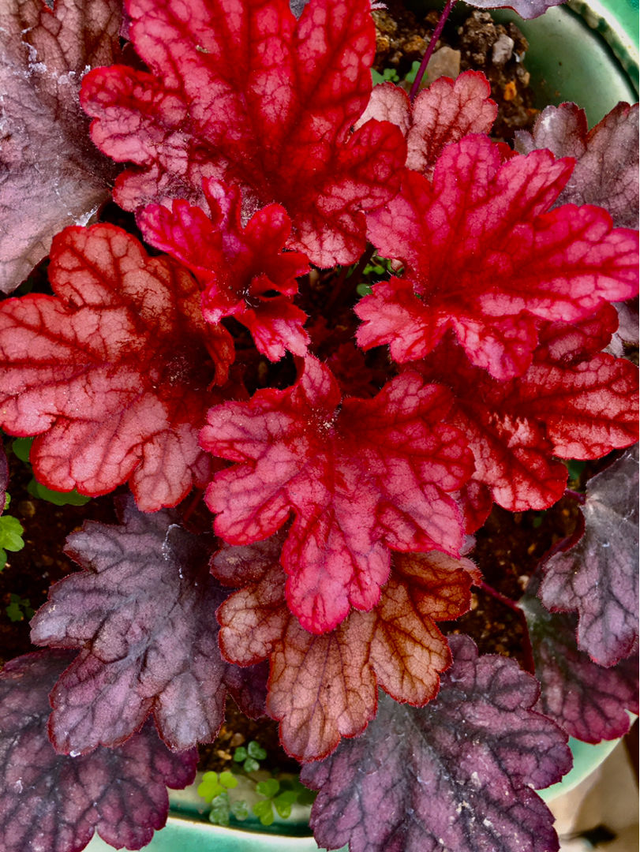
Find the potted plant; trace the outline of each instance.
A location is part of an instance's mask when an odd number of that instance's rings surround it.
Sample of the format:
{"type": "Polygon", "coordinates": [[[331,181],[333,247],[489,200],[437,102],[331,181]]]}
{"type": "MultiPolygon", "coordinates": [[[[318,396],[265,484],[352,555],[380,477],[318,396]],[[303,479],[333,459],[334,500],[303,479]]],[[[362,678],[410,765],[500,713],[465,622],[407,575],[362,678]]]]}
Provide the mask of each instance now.
{"type": "MultiPolygon", "coordinates": [[[[389,82],[370,90],[375,36],[368,0],[310,0],[298,21],[283,0],[176,1],[116,0],[64,0],[53,7],[31,0],[2,13],[5,88],[0,203],[12,211],[1,236],[3,291],[11,294],[46,254],[48,284],[36,276],[0,305],[0,426],[10,435],[34,438],[29,457],[39,484],[55,491],[96,497],[118,489],[118,523],[90,522],[67,538],[66,551],[81,569],[53,585],[31,622],[31,641],[44,649],[10,661],[0,675],[0,845],[7,850],[80,850],[96,831],[112,847],[142,848],[167,819],[167,788],[183,788],[194,779],[197,745],[215,740],[229,693],[249,716],[271,715],[287,752],[302,762],[301,781],[318,792],[310,822],[320,846],[373,852],[396,849],[558,849],[551,813],[535,790],[554,784],[571,768],[568,734],[593,742],[622,736],[637,700],[637,582],[634,571],[637,370],[628,357],[627,302],[638,295],[636,202],[623,175],[634,167],[631,136],[638,108],[616,106],[590,134],[577,107],[554,108],[512,148],[488,138],[496,113],[487,82],[477,71],[438,81],[413,98],[389,82]],[[519,661],[480,650],[460,628],[473,622],[472,586],[508,611],[520,631],[519,661]],[[496,517],[516,519],[526,533],[565,513],[564,535],[548,527],[550,548],[537,571],[500,563],[496,517]],[[476,558],[483,547],[496,556],[481,573],[476,558]],[[614,174],[592,167],[606,155],[614,174]]],[[[528,19],[558,5],[557,0],[511,0],[528,19]]],[[[11,489],[3,458],[0,487],[11,489]]]]}

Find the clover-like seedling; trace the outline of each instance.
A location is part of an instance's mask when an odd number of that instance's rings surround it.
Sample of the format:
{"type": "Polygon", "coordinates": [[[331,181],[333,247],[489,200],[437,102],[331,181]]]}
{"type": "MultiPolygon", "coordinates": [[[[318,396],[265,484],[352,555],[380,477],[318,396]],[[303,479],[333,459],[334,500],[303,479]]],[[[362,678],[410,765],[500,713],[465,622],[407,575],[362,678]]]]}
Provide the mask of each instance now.
{"type": "MultiPolygon", "coordinates": [[[[24,540],[22,536],[24,529],[20,522],[14,517],[3,514],[0,518],[0,571],[5,567],[8,558],[7,551],[14,552],[20,551],[24,546],[24,540]]],[[[7,493],[5,500],[5,511],[10,503],[10,497],[7,493]]]]}
{"type": "Polygon", "coordinates": [[[9,619],[13,622],[20,622],[26,619],[30,620],[34,614],[34,611],[30,604],[29,598],[21,598],[18,594],[10,593],[10,603],[4,608],[9,619]]]}
{"type": "Polygon", "coordinates": [[[236,763],[240,763],[246,773],[254,772],[260,768],[260,761],[266,759],[267,753],[256,740],[251,740],[246,748],[241,746],[235,749],[233,759],[236,763]]]}
{"type": "Polygon", "coordinates": [[[228,825],[232,807],[229,799],[228,790],[237,787],[239,781],[230,771],[224,771],[219,774],[214,771],[204,772],[203,778],[197,789],[198,794],[211,806],[209,817],[210,822],[219,825],[228,825]]]}

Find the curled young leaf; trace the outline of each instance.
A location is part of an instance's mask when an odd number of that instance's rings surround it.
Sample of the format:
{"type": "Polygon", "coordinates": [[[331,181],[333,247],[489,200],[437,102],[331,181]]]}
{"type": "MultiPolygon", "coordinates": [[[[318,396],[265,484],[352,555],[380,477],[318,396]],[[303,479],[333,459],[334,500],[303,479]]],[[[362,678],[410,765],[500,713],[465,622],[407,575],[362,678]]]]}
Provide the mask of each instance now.
{"type": "Polygon", "coordinates": [[[376,208],[392,197],[398,186],[398,172],[405,159],[405,144],[398,130],[391,125],[372,121],[353,133],[352,126],[364,110],[372,88],[370,69],[375,51],[375,33],[368,0],[311,0],[297,22],[286,0],[198,0],[182,6],[167,0],[131,0],[127,8],[132,19],[131,40],[152,73],[119,66],[97,70],[83,80],[82,105],[93,118],[92,137],[99,148],[118,161],[136,164],[118,177],[114,197],[126,209],[133,210],[147,203],[175,197],[202,203],[202,178],[211,177],[241,187],[249,212],[275,201],[285,207],[294,227],[287,246],[304,252],[319,266],[353,263],[365,249],[365,210],[376,208]]]}
{"type": "Polygon", "coordinates": [[[54,239],[49,274],[54,296],[35,294],[4,302],[0,307],[0,424],[13,435],[36,435],[30,458],[39,481],[55,491],[77,490],[91,496],[107,493],[128,480],[141,510],[152,511],[177,504],[195,484],[202,488],[211,476],[211,459],[198,447],[198,432],[209,406],[224,397],[209,388],[215,381],[224,382],[234,355],[232,339],[224,328],[207,325],[201,316],[199,287],[188,272],[167,258],[150,258],[135,237],[109,224],[67,229],[54,239]]]}
{"type": "Polygon", "coordinates": [[[289,753],[301,760],[319,759],[334,750],[341,738],[359,734],[376,713],[378,685],[397,700],[423,706],[437,694],[440,673],[451,664],[447,644],[434,621],[455,619],[469,608],[472,564],[468,559],[457,559],[435,551],[428,554],[393,554],[391,575],[374,610],[364,613],[352,611],[334,631],[319,636],[307,632],[286,606],[285,576],[279,561],[284,535],[279,534],[266,541],[244,547],[223,547],[211,562],[215,575],[244,588],[232,595],[218,610],[221,649],[226,658],[243,666],[268,658],[270,662],[267,709],[271,716],[280,721],[281,741],[289,753]]]}
{"type": "Polygon", "coordinates": [[[208,573],[209,543],[207,537],[191,535],[177,525],[170,511],[147,515],[139,513],[130,501],[124,505],[122,527],[88,522],[82,531],[69,536],[66,552],[83,567],[83,572],[69,575],[50,589],[49,599],[33,618],[31,639],[35,644],[80,649],[80,653],[58,681],[52,693],[51,736],[57,750],[63,753],[86,753],[100,745],[113,746],[126,741],[152,713],[161,736],[171,749],[183,749],[214,740],[224,719],[224,705],[228,687],[238,696],[247,688],[218,653],[218,628],[213,614],[227,595],[208,573]]]}
{"type": "Polygon", "coordinates": [[[39,0],[4,0],[0,9],[0,237],[0,292],[11,293],[48,252],[53,236],[64,227],[84,221],[107,199],[117,169],[92,144],[88,136],[89,124],[79,105],[78,94],[82,77],[89,69],[115,61],[119,56],[118,38],[121,15],[121,0],[56,0],[55,6],[39,0]]]}
{"type": "Polygon", "coordinates": [[[398,704],[381,694],[377,716],[359,738],[344,741],[328,759],[303,766],[301,781],[319,791],[311,813],[311,826],[319,845],[335,849],[348,842],[351,852],[402,852],[407,849],[435,852],[444,848],[464,852],[499,849],[503,852],[555,852],[559,847],[551,812],[531,788],[543,788],[559,780],[572,765],[566,735],[555,723],[532,710],[540,690],[534,678],[521,671],[514,660],[497,656],[480,656],[468,636],[451,636],[454,664],[442,677],[438,697],[422,709],[398,704]]]}
{"type": "Polygon", "coordinates": [[[215,532],[230,544],[247,544],[270,537],[295,513],[281,559],[287,575],[287,599],[304,628],[316,634],[330,631],[346,617],[352,606],[365,611],[375,606],[389,573],[390,549],[419,552],[435,549],[457,556],[463,540],[461,511],[448,493],[460,487],[472,473],[471,457],[461,433],[446,422],[452,399],[445,387],[425,384],[418,374],[408,372],[387,383],[374,399],[343,398],[329,369],[310,356],[304,360],[298,382],[284,391],[269,389],[258,391],[249,403],[227,403],[210,409],[200,444],[215,455],[237,463],[216,475],[206,494],[207,505],[216,514],[215,532]]]}
{"type": "Polygon", "coordinates": [[[185,201],[174,201],[172,210],[158,205],[149,205],[136,217],[146,241],[166,251],[193,270],[203,286],[202,306],[205,319],[215,325],[230,315],[250,329],[258,350],[274,361],[282,358],[286,350],[300,356],[305,356],[309,339],[303,328],[307,316],[290,300],[299,290],[295,278],[309,271],[308,260],[303,253],[282,251],[291,231],[291,222],[281,205],[272,204],[257,211],[246,225],[242,226],[240,190],[206,179],[203,188],[211,213],[209,218],[200,207],[191,206],[185,201]]]}
{"type": "Polygon", "coordinates": [[[76,653],[66,650],[47,650],[20,657],[7,663],[0,674],[0,845],[4,852],[21,852],[45,849],[49,852],[77,852],[86,846],[95,832],[107,843],[117,848],[140,849],[150,842],[155,831],[164,826],[168,812],[167,786],[180,789],[192,782],[195,776],[197,757],[196,749],[180,753],[170,752],[158,737],[152,724],[148,724],[117,749],[100,748],[86,756],[64,756],[56,753],[47,736],[47,722],[50,712],[48,695],[58,678],[73,661],[76,653]]]}

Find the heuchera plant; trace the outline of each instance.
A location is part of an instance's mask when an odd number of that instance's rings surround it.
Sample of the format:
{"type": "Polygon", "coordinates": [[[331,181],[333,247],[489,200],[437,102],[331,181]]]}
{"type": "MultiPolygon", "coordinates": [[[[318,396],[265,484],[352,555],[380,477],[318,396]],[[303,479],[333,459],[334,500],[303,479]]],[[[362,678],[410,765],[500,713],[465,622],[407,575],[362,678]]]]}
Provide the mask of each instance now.
{"type": "MultiPolygon", "coordinates": [[[[216,739],[228,693],[252,718],[266,713],[279,722],[283,747],[302,762],[302,781],[319,792],[310,822],[320,845],[362,852],[417,850],[548,852],[559,849],[550,811],[534,791],[558,781],[571,767],[568,734],[590,742],[622,736],[637,705],[637,452],[637,389],[637,368],[623,356],[629,322],[623,303],[638,294],[636,107],[621,105],[589,132],[583,112],[569,103],[545,110],[532,133],[519,133],[515,150],[489,136],[497,110],[486,79],[477,71],[439,80],[414,97],[389,81],[371,90],[375,35],[369,0],[310,0],[297,19],[285,0],[126,0],[8,0],[0,13],[0,128],[1,288],[9,295],[46,255],[50,290],[5,298],[0,307],[0,426],[12,436],[35,436],[30,457],[38,482],[53,490],[97,497],[118,488],[119,525],[88,522],[65,545],[80,570],[55,584],[30,624],[37,651],[8,663],[0,675],[0,845],[5,852],[81,850],[96,830],[111,845],[140,849],[167,818],[167,787],[183,787],[195,778],[196,746],[216,739]],[[566,493],[568,460],[596,460],[613,452],[612,463],[588,482],[577,531],[549,553],[519,606],[528,624],[529,672],[507,657],[480,655],[471,638],[439,631],[469,609],[472,585],[487,587],[473,559],[473,538],[495,503],[512,512],[549,509],[566,493]],[[116,226],[102,211],[109,196],[127,212],[116,226]],[[201,499],[212,513],[213,528],[198,523],[201,499]]],[[[534,17],[561,0],[510,0],[521,16],[534,17]]],[[[0,507],[9,474],[0,456],[0,507]]]]}

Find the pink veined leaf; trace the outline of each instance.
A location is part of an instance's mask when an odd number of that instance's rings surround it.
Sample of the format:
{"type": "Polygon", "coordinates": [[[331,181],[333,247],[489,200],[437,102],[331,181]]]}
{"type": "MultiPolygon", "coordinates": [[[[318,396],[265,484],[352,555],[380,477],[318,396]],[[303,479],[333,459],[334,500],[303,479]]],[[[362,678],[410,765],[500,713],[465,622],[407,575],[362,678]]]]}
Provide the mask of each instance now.
{"type": "Polygon", "coordinates": [[[88,135],[89,123],[79,106],[78,94],[82,77],[89,68],[110,63],[119,58],[118,38],[121,14],[121,0],[56,0],[55,7],[40,0],[4,0],[0,9],[0,91],[2,95],[2,132],[0,140],[0,291],[10,293],[26,278],[33,267],[48,253],[52,237],[65,226],[87,220],[108,197],[117,168],[92,145],[88,135]]]}
{"type": "Polygon", "coordinates": [[[77,490],[86,495],[104,494],[128,480],[141,510],[150,511],[177,504],[193,486],[204,487],[212,472],[211,460],[198,446],[198,433],[210,405],[225,398],[224,393],[208,389],[213,382],[223,383],[234,356],[232,339],[225,328],[206,325],[200,311],[200,292],[190,273],[168,258],[150,258],[136,239],[113,225],[101,224],[87,229],[71,228],[54,238],[49,275],[55,296],[31,295],[6,301],[0,307],[0,423],[11,434],[36,436],[30,457],[38,479],[55,491],[77,490]]]}
{"type": "Polygon", "coordinates": [[[481,9],[492,9],[507,8],[512,9],[518,13],[522,18],[527,19],[535,18],[543,14],[550,8],[563,4],[566,0],[504,0],[504,3],[499,0],[466,0],[469,6],[481,9]]]}
{"type": "Polygon", "coordinates": [[[389,579],[390,549],[416,552],[438,549],[456,556],[462,543],[462,518],[457,504],[446,492],[458,489],[472,474],[471,455],[460,432],[445,421],[452,401],[446,387],[426,385],[418,374],[408,372],[388,383],[373,399],[343,398],[337,383],[328,369],[310,355],[302,363],[298,382],[284,391],[269,389],[258,391],[248,403],[227,403],[210,409],[200,444],[212,454],[238,463],[216,475],[204,498],[215,514],[215,532],[229,544],[247,544],[270,537],[294,512],[295,518],[283,549],[282,563],[288,575],[286,599],[305,629],[315,634],[330,631],[346,617],[352,606],[366,611],[377,605],[381,586],[389,579]]]}
{"type": "Polygon", "coordinates": [[[434,621],[455,618],[469,609],[471,572],[476,573],[476,566],[468,559],[457,559],[436,551],[426,554],[397,554],[393,555],[391,576],[376,607],[368,613],[352,611],[334,631],[319,636],[307,632],[286,606],[285,577],[279,558],[285,534],[280,533],[266,541],[243,547],[224,546],[212,560],[212,571],[224,581],[244,586],[221,606],[217,614],[221,626],[220,645],[224,657],[243,666],[270,659],[267,711],[280,722],[280,738],[287,751],[301,761],[322,758],[335,749],[341,737],[359,735],[376,712],[378,685],[397,700],[422,706],[437,695],[440,674],[452,662],[446,641],[434,621]]]}
{"type": "Polygon", "coordinates": [[[159,205],[146,206],[136,219],[147,242],[167,252],[189,267],[197,276],[203,288],[202,305],[205,319],[215,325],[230,315],[250,329],[259,351],[275,362],[283,356],[287,350],[300,357],[306,354],[309,337],[302,327],[307,317],[290,299],[299,291],[295,278],[309,271],[308,259],[303,253],[282,251],[291,233],[291,222],[281,205],[272,204],[256,212],[246,225],[242,226],[240,189],[205,179],[203,187],[211,215],[183,200],[174,201],[171,210],[159,205]]]}
{"type": "Polygon", "coordinates": [[[553,456],[568,459],[596,459],[615,449],[627,447],[637,441],[637,368],[628,361],[602,353],[586,357],[589,347],[597,344],[598,336],[589,322],[573,328],[566,327],[565,341],[560,328],[554,326],[543,329],[544,344],[536,351],[533,364],[525,374],[508,382],[498,382],[481,369],[471,366],[460,347],[446,340],[419,368],[428,381],[447,381],[456,399],[450,421],[464,432],[475,457],[475,472],[472,480],[489,488],[496,503],[512,511],[547,508],[557,502],[565,490],[568,469],[553,456]],[[572,345],[580,357],[575,363],[569,359],[572,345]]]}
{"type": "Polygon", "coordinates": [[[543,565],[545,576],[540,589],[541,601],[552,611],[577,611],[579,618],[577,636],[579,649],[587,652],[594,661],[604,666],[611,666],[634,652],[638,637],[638,450],[637,446],[625,452],[615,463],[589,480],[585,505],[581,509],[584,519],[584,532],[567,543],[571,548],[551,556],[543,565]]]}
{"type": "Polygon", "coordinates": [[[397,124],[407,141],[407,154],[406,167],[431,176],[436,162],[446,146],[472,133],[489,133],[497,116],[497,104],[490,98],[491,90],[489,82],[483,73],[475,71],[465,71],[454,80],[446,77],[439,78],[418,94],[413,105],[405,91],[394,84],[386,83],[374,86],[368,106],[356,127],[372,118],[397,124]]]}
{"type": "Polygon", "coordinates": [[[398,128],[373,121],[353,133],[352,126],[365,109],[372,87],[370,69],[375,51],[375,33],[368,0],[311,0],[297,22],[286,0],[200,0],[181,6],[167,0],[128,0],[132,41],[151,74],[120,66],[97,70],[84,78],[81,105],[93,117],[92,138],[99,148],[116,160],[135,164],[117,179],[114,197],[125,209],[133,210],[149,203],[180,197],[202,205],[202,180],[208,176],[242,188],[247,213],[275,201],[285,208],[294,225],[287,247],[305,252],[316,266],[352,263],[366,247],[364,212],[387,202],[398,189],[398,173],[407,152],[398,128]]]}
{"type": "MultiPolygon", "coordinates": [[[[121,508],[122,527],[88,522],[81,531],[70,536],[65,550],[84,570],[53,584],[48,599],[31,622],[33,644],[80,649],[80,653],[58,681],[51,695],[53,711],[49,725],[51,739],[59,753],[86,753],[101,745],[116,746],[127,740],[152,713],[161,736],[170,748],[180,750],[215,740],[224,719],[224,706],[228,687],[236,696],[245,690],[241,682],[255,676],[257,693],[261,687],[254,671],[239,680],[228,663],[221,659],[218,647],[218,628],[213,615],[227,595],[208,573],[211,542],[180,529],[169,511],[144,516],[129,499],[121,508]]],[[[252,711],[258,702],[251,698],[244,709],[252,711]]]]}
{"type": "Polygon", "coordinates": [[[531,133],[523,131],[516,131],[516,147],[522,154],[541,148],[548,148],[558,157],[569,156],[575,158],[576,164],[571,179],[558,198],[557,203],[592,204],[604,207],[611,214],[615,227],[637,228],[639,196],[637,178],[639,159],[638,132],[638,104],[620,103],[589,131],[586,113],[573,103],[564,103],[559,106],[548,106],[540,114],[531,133]]]}
{"type": "Polygon", "coordinates": [[[23,656],[6,663],[0,675],[0,845],[4,852],[21,852],[45,849],[49,852],[78,852],[86,846],[95,832],[107,843],[117,848],[140,849],[150,842],[155,831],[164,826],[168,812],[167,786],[182,789],[194,780],[197,761],[196,749],[174,754],[162,743],[151,724],[145,726],[122,746],[114,749],[100,748],[86,756],[64,756],[56,753],[47,736],[47,721],[50,711],[48,696],[57,679],[74,660],[75,653],[67,650],[46,650],[23,656]]]}
{"type": "Polygon", "coordinates": [[[442,677],[438,697],[422,709],[398,704],[382,693],[377,716],[360,738],[344,741],[328,759],[303,766],[301,781],[319,791],[311,813],[311,826],[319,846],[335,849],[348,842],[351,852],[403,852],[408,849],[435,852],[444,848],[464,852],[499,849],[503,852],[555,852],[559,847],[551,812],[531,788],[543,788],[559,780],[572,765],[566,734],[553,722],[533,710],[540,689],[534,678],[521,671],[514,660],[492,655],[479,657],[472,641],[464,635],[449,638],[454,664],[442,677]]]}
{"type": "Polygon", "coordinates": [[[627,710],[638,714],[638,656],[621,661],[616,667],[605,668],[594,663],[587,654],[578,650],[576,643],[576,618],[565,614],[550,614],[530,590],[519,602],[526,615],[531,637],[537,678],[541,684],[541,693],[537,709],[558,723],[569,735],[586,742],[595,743],[624,736],[629,731],[630,719],[627,710]]]}
{"type": "Polygon", "coordinates": [[[483,136],[470,136],[446,147],[436,165],[433,181],[407,169],[400,192],[387,206],[368,215],[368,235],[381,255],[403,261],[405,275],[379,283],[356,305],[356,313],[364,322],[357,334],[358,342],[365,349],[388,343],[392,358],[401,363],[422,358],[430,353],[450,329],[473,363],[502,381],[522,374],[530,366],[541,320],[576,322],[588,317],[608,301],[626,299],[638,293],[638,232],[612,228],[610,216],[599,207],[567,205],[548,211],[571,174],[572,161],[554,159],[550,152],[536,151],[526,157],[515,156],[503,163],[499,147],[483,136]]]}

